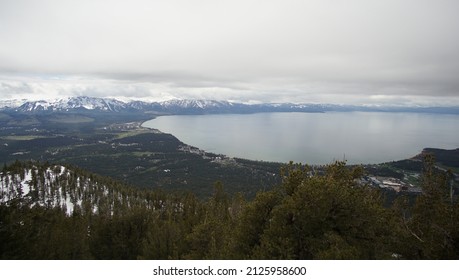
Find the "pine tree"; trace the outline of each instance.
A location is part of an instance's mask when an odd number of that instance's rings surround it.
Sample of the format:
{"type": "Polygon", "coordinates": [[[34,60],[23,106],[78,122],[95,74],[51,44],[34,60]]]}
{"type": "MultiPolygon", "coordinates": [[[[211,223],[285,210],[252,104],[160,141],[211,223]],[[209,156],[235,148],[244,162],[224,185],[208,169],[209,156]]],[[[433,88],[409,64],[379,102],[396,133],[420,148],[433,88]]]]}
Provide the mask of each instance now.
{"type": "Polygon", "coordinates": [[[449,190],[450,173],[439,170],[435,165],[435,161],[433,155],[425,155],[424,162],[424,168],[422,176],[422,194],[418,196],[413,207],[406,206],[404,209],[408,209],[408,214],[402,213],[402,223],[405,229],[405,246],[402,254],[405,258],[414,259],[456,259],[459,255],[459,234],[458,230],[459,222],[458,211],[459,209],[457,203],[451,198],[449,190]]]}
{"type": "Polygon", "coordinates": [[[387,212],[383,207],[378,193],[358,184],[357,180],[362,173],[360,168],[347,168],[342,161],[328,166],[324,175],[307,174],[309,170],[297,165],[290,165],[284,176],[283,189],[286,195],[282,199],[272,210],[269,225],[262,233],[259,246],[255,251],[253,256],[257,258],[282,259],[371,259],[391,258],[391,246],[385,242],[391,239],[391,232],[386,223],[387,212]]]}

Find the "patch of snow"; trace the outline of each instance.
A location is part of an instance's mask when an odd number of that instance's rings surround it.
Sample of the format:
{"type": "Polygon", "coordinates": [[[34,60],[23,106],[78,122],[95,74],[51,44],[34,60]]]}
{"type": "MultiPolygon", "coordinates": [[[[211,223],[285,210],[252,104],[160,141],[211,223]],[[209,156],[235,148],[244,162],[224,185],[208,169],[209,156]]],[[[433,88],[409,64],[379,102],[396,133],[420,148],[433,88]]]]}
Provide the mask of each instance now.
{"type": "Polygon", "coordinates": [[[30,184],[31,184],[32,176],[32,170],[27,170],[25,175],[24,180],[21,181],[22,190],[23,194],[23,196],[25,196],[29,195],[31,187],[30,184]]]}

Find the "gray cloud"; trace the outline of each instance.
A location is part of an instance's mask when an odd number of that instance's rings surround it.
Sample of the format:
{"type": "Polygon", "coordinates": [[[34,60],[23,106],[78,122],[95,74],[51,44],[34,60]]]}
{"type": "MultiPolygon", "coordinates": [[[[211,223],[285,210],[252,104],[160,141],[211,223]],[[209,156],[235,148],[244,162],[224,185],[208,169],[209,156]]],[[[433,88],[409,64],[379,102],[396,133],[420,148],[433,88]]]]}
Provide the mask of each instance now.
{"type": "MultiPolygon", "coordinates": [[[[459,0],[350,0],[346,1],[326,0],[288,0],[266,1],[249,0],[201,1],[180,0],[154,1],[141,0],[123,1],[84,0],[80,1],[54,0],[31,1],[19,0],[2,0],[0,5],[0,82],[10,85],[23,83],[31,89],[27,94],[69,95],[76,94],[152,99],[178,97],[198,97],[252,101],[267,101],[320,102],[329,100],[342,103],[391,102],[407,103],[416,98],[419,103],[438,102],[459,104],[459,16],[459,0]]],[[[2,85],[2,98],[19,93],[2,85]]]]}
{"type": "Polygon", "coordinates": [[[30,85],[24,82],[6,83],[8,82],[0,82],[0,93],[3,97],[12,98],[16,95],[33,93],[33,89],[30,86],[30,85]]]}

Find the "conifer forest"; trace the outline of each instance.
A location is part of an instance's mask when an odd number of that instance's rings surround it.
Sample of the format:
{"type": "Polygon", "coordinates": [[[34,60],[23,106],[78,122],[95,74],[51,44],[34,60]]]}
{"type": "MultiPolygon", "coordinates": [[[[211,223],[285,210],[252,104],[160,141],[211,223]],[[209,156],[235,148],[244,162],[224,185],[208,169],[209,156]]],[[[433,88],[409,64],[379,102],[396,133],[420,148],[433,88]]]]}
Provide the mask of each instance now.
{"type": "Polygon", "coordinates": [[[459,252],[459,205],[450,192],[450,174],[435,168],[433,157],[426,156],[423,164],[422,195],[389,195],[361,183],[363,168],[346,166],[345,162],[334,162],[319,173],[307,166],[291,163],[280,170],[281,183],[272,189],[258,192],[253,199],[247,199],[240,193],[229,195],[221,182],[216,182],[212,196],[206,199],[200,199],[190,192],[175,192],[156,190],[144,190],[127,186],[112,179],[96,175],[76,167],[34,162],[17,162],[3,167],[1,174],[0,237],[0,255],[2,259],[457,259],[459,252]]]}

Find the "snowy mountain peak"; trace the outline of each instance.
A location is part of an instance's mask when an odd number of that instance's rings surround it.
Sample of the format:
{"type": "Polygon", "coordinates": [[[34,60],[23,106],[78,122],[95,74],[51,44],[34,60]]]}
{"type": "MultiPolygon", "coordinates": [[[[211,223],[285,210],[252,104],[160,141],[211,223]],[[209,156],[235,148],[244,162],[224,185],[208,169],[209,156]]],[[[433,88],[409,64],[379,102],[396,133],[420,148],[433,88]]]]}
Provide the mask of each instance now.
{"type": "Polygon", "coordinates": [[[46,111],[67,111],[80,109],[91,110],[107,111],[112,112],[118,112],[126,108],[127,106],[125,103],[114,99],[108,99],[98,98],[83,96],[77,97],[71,97],[57,100],[53,101],[46,101],[42,100],[38,101],[32,101],[26,102],[17,108],[17,111],[25,112],[46,111]]]}
{"type": "Polygon", "coordinates": [[[62,110],[83,108],[89,110],[93,110],[112,111],[117,112],[125,108],[126,104],[120,101],[113,99],[108,99],[98,98],[83,96],[77,97],[71,97],[66,99],[62,99],[56,102],[56,107],[62,110]]]}
{"type": "Polygon", "coordinates": [[[26,102],[17,108],[16,110],[22,112],[62,111],[67,111],[83,109],[84,110],[93,110],[109,112],[120,112],[124,110],[131,110],[144,111],[154,109],[161,112],[171,110],[175,112],[180,111],[188,112],[190,110],[195,113],[204,112],[205,110],[212,109],[224,108],[232,106],[232,103],[226,101],[206,100],[192,100],[188,99],[182,100],[170,100],[162,102],[152,102],[134,101],[127,103],[114,99],[99,98],[84,96],[77,97],[72,97],[51,101],[46,101],[42,100],[38,101],[32,101],[26,102]]]}
{"type": "Polygon", "coordinates": [[[161,102],[160,104],[167,108],[168,107],[192,108],[199,108],[204,109],[209,108],[213,108],[231,105],[231,103],[226,101],[207,100],[197,99],[199,100],[186,99],[184,100],[172,100],[161,102]]]}
{"type": "Polygon", "coordinates": [[[40,111],[44,111],[49,110],[52,106],[49,102],[42,100],[38,100],[40,101],[30,101],[25,103],[18,108],[20,112],[21,111],[28,112],[40,111]]]}
{"type": "Polygon", "coordinates": [[[90,97],[86,96],[80,96],[61,99],[53,101],[29,101],[24,103],[20,106],[12,106],[16,103],[12,101],[3,101],[0,105],[0,110],[13,110],[23,113],[48,112],[85,112],[89,111],[106,112],[173,114],[210,114],[241,113],[278,112],[324,112],[331,111],[346,112],[350,111],[379,112],[422,112],[446,114],[459,114],[459,107],[403,107],[379,106],[381,107],[368,106],[321,104],[317,104],[305,103],[301,104],[289,103],[268,103],[254,104],[234,103],[226,101],[195,99],[176,99],[160,102],[155,102],[133,101],[126,103],[115,99],[90,97]]]}

